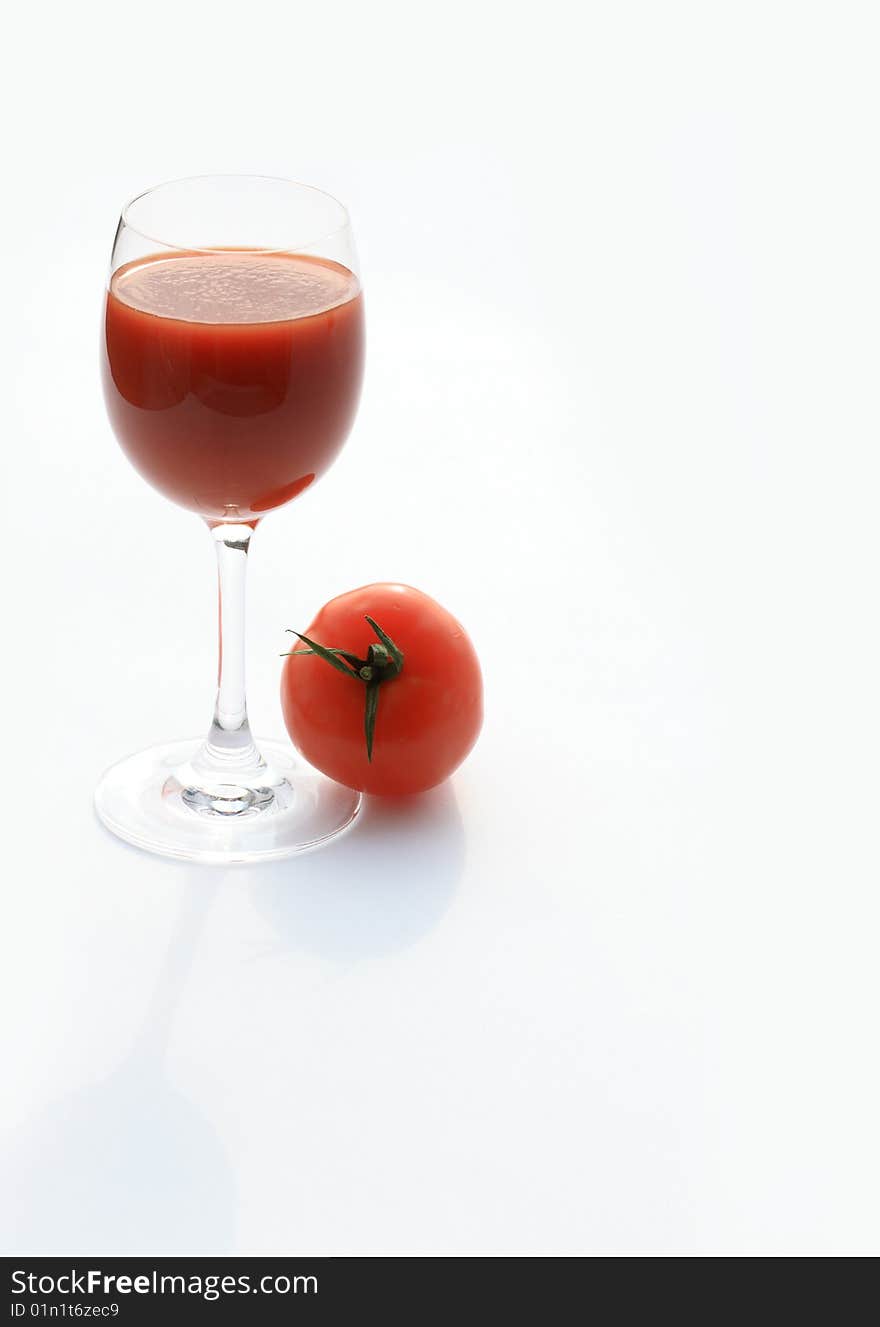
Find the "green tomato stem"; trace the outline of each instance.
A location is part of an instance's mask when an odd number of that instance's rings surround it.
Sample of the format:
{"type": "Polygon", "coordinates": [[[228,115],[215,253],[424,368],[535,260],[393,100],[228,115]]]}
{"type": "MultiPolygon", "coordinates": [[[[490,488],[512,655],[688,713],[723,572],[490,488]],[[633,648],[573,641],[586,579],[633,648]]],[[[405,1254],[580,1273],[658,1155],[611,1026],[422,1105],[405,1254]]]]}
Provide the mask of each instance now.
{"type": "Polygon", "coordinates": [[[364,618],[377,636],[379,643],[369,645],[365,660],[354,654],[334,647],[326,647],[288,628],[308,648],[289,652],[293,657],[312,654],[318,656],[337,671],[366,686],[364,728],[368,761],[372,761],[380,686],[399,677],[404,665],[404,654],[370,616],[364,618]]]}

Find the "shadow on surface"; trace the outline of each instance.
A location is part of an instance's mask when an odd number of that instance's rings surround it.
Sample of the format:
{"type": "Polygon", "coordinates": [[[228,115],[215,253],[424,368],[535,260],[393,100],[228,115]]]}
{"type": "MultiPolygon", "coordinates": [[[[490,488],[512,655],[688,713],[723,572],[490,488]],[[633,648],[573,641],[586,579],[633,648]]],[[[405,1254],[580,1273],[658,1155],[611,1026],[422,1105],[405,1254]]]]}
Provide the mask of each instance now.
{"type": "Polygon", "coordinates": [[[235,1247],[236,1195],[232,1167],[212,1126],[168,1080],[165,1064],[169,1035],[204,923],[220,887],[246,886],[258,911],[269,921],[281,950],[307,950],[341,962],[385,954],[409,946],[436,926],[450,905],[466,859],[464,829],[452,788],[448,785],[415,798],[368,799],[353,831],[323,850],[275,864],[213,871],[207,876],[180,867],[180,912],[138,1037],[119,1067],[100,1081],[56,1101],[6,1136],[0,1160],[0,1186],[7,1197],[0,1223],[0,1245],[8,1255],[48,1255],[222,1254],[235,1247]]]}
{"type": "Polygon", "coordinates": [[[375,956],[406,947],[435,927],[449,907],[466,860],[464,827],[452,787],[447,784],[417,797],[397,799],[367,798],[357,823],[347,835],[328,847],[300,857],[242,871],[257,908],[266,916],[284,947],[306,950],[340,962],[375,956]]]}
{"type": "Polygon", "coordinates": [[[233,1247],[235,1196],[231,1169],[219,1142],[204,1118],[166,1080],[164,1064],[170,1028],[215,889],[182,891],[181,911],[139,1036],[123,1063],[105,1079],[55,1102],[6,1138],[2,1168],[5,1213],[0,1228],[0,1244],[8,1254],[75,1255],[222,1253],[233,1247]]]}

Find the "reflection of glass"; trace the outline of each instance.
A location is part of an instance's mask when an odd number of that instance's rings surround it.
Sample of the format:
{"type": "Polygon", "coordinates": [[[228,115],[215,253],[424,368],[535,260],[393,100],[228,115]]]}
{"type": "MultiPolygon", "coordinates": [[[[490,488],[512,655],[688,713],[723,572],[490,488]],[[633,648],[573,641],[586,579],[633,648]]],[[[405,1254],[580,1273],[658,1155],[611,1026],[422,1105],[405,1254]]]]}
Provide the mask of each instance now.
{"type": "Polygon", "coordinates": [[[112,831],[143,847],[173,856],[220,861],[281,857],[324,840],[349,824],[358,810],[358,797],[300,764],[284,744],[255,745],[248,726],[244,682],[244,582],[249,540],[261,516],[299,495],[330,466],[346,438],[356,409],[363,365],[363,306],[347,212],[331,197],[303,185],[259,177],[197,177],[160,186],[128,203],[117,230],[107,294],[102,368],[108,412],[121,446],[138,471],[167,497],[205,518],[215,538],[220,579],[220,668],[214,719],[206,741],[169,743],[125,760],[106,773],[96,793],[97,812],[112,831]]]}
{"type": "MultiPolygon", "coordinates": [[[[208,877],[201,888],[181,891],[179,913],[137,1036],[119,1063],[107,1074],[27,1115],[0,1150],[0,1187],[15,1198],[0,1215],[0,1247],[27,1255],[37,1248],[49,1256],[88,1256],[98,1247],[115,1256],[136,1255],[146,1247],[160,1255],[217,1254],[230,1250],[235,1238],[235,1183],[230,1161],[210,1120],[174,1085],[167,1065],[169,1045],[196,954],[214,900],[222,887],[223,875],[208,877]]],[[[103,1052],[113,1049],[113,1015],[93,1041],[103,1052]]],[[[108,969],[100,969],[98,980],[106,979],[108,969]]]]}

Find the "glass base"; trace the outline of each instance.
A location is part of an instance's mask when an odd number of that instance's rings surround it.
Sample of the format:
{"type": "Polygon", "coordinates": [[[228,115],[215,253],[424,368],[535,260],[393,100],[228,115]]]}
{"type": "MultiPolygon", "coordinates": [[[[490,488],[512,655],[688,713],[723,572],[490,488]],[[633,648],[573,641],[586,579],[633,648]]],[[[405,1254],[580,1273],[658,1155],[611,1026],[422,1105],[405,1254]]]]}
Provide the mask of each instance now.
{"type": "Polygon", "coordinates": [[[276,860],[317,847],[344,831],[354,822],[361,805],[361,794],[334,782],[302,761],[287,743],[268,740],[257,744],[266,763],[256,787],[244,780],[241,785],[220,784],[212,788],[193,788],[191,775],[204,739],[189,739],[156,746],[122,760],[105,772],[95,792],[95,810],[106,827],[119,837],[140,848],[168,857],[214,864],[226,864],[276,860]]]}

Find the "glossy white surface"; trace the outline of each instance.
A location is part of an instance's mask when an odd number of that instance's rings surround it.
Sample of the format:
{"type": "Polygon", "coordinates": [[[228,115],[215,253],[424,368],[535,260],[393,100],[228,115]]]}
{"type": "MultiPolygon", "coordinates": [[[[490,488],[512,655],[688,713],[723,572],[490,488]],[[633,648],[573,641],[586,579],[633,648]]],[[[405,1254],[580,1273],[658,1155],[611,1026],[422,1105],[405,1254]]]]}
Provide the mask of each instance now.
{"type": "Polygon", "coordinates": [[[876,1253],[878,1249],[878,675],[878,286],[877,83],[870,6],[585,6],[575,29],[573,6],[446,5],[441,19],[401,4],[295,11],[259,3],[206,29],[200,13],[158,2],[142,17],[112,5],[59,10],[47,44],[40,11],[16,13],[4,119],[19,130],[8,146],[3,329],[6,590],[14,623],[3,648],[5,857],[2,998],[7,1074],[1,1109],[4,1253],[876,1253]],[[409,807],[369,804],[354,832],[323,853],[265,868],[191,869],[126,849],[92,819],[91,793],[101,769],[128,751],[208,724],[214,663],[213,549],[198,522],[149,491],[119,453],[104,417],[95,365],[101,285],[121,201],[162,178],[221,169],[287,174],[321,185],[350,202],[365,270],[370,352],[364,403],[346,454],[316,490],[264,522],[252,553],[250,692],[255,731],[282,735],[276,689],[284,627],[304,625],[326,597],[372,579],[404,579],[432,593],[469,627],[485,665],[488,717],[480,746],[451,784],[409,807]]]}

